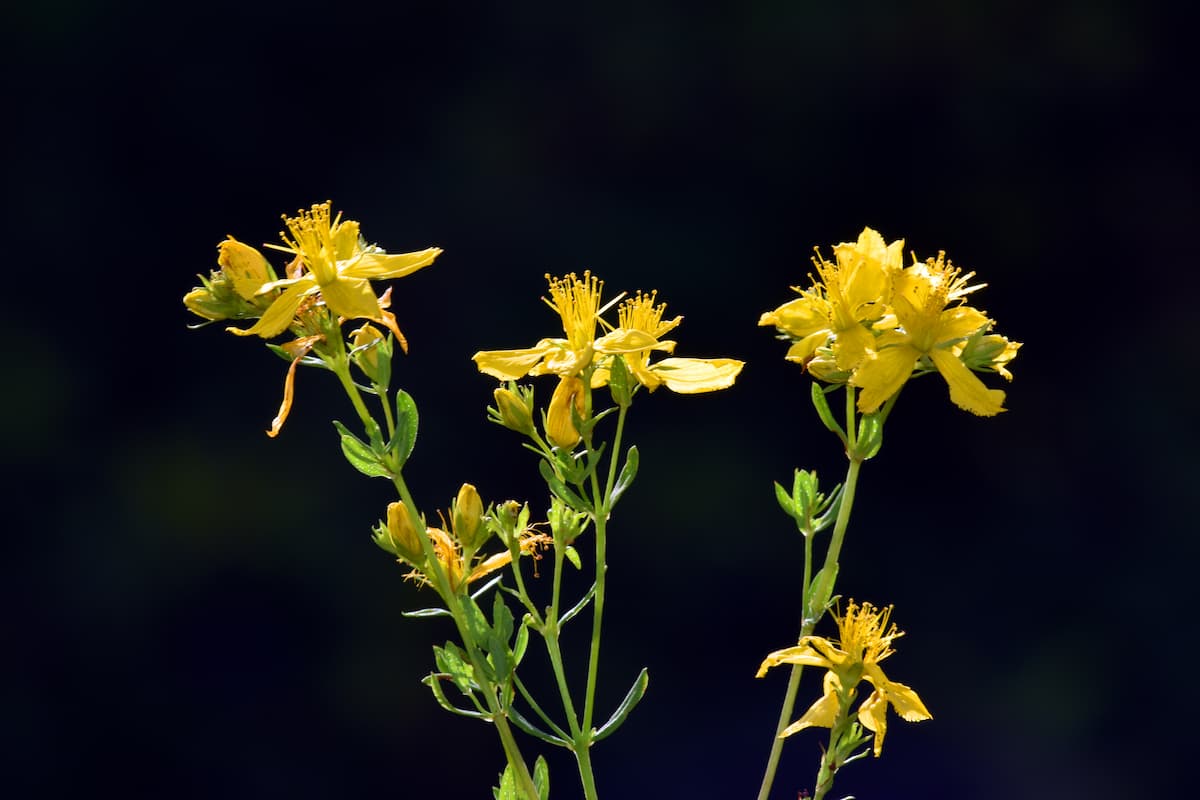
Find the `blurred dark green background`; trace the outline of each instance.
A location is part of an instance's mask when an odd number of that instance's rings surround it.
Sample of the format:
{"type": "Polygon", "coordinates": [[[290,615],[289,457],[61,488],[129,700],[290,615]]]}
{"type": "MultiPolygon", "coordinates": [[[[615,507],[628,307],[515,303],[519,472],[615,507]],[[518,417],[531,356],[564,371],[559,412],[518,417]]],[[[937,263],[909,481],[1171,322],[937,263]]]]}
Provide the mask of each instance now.
{"type": "MultiPolygon", "coordinates": [[[[1024,342],[1004,416],[986,421],[956,410],[933,378],[906,390],[881,455],[866,467],[839,590],[895,607],[904,638],[888,672],[919,690],[936,719],[920,725],[893,724],[882,758],[848,768],[835,790],[863,798],[1166,798],[1186,794],[1194,741],[1187,688],[1195,656],[1195,372],[1197,171],[1193,28],[1161,4],[1125,2],[566,4],[97,3],[62,1],[8,6],[1,31],[7,150],[3,432],[7,517],[4,565],[3,794],[8,796],[239,797],[483,797],[503,764],[492,730],[442,713],[419,681],[446,626],[398,616],[426,601],[367,537],[391,497],[386,482],[362,479],[340,460],[330,418],[353,416],[327,373],[300,373],[296,410],[279,440],[262,435],[278,404],[285,365],[260,345],[210,328],[194,332],[180,302],[227,233],[252,243],[275,241],[279,214],[329,198],[387,249],[446,248],[435,266],[397,283],[395,311],[413,346],[397,373],[424,413],[410,481],[427,509],[445,505],[463,480],[490,498],[543,498],[532,455],[483,416],[493,385],[468,359],[477,349],[529,346],[557,324],[540,302],[545,274],[592,268],[614,291],[653,288],[683,316],[679,354],[747,359],[736,389],[718,395],[641,397],[628,434],[642,449],[642,475],[614,518],[601,702],[615,703],[644,664],[651,690],[625,728],[594,751],[606,798],[754,796],[786,677],[752,678],[762,655],[795,639],[800,540],[773,502],[771,483],[803,465],[839,480],[844,460],[809,408],[807,380],[757,319],[804,279],[812,246],[853,239],[865,224],[927,256],[941,249],[990,284],[978,298],[1008,336],[1024,342]]],[[[822,736],[808,733],[788,744],[774,797],[792,798],[811,785],[822,736]]],[[[550,753],[555,798],[579,797],[570,759],[550,753]]]]}

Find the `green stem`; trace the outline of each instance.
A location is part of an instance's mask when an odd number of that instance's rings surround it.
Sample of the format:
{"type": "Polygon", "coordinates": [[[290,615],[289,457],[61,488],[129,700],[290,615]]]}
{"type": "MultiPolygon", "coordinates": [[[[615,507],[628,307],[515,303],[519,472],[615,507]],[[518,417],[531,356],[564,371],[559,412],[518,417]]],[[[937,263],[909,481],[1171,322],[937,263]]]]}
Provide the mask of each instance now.
{"type": "MultiPolygon", "coordinates": [[[[855,454],[857,439],[857,427],[855,423],[854,391],[852,387],[846,386],[847,454],[849,463],[841,497],[839,510],[824,561],[823,567],[827,572],[837,564],[851,514],[860,469],[863,462],[855,454]]],[[[793,664],[791,671],[767,764],[756,800],[767,800],[775,777],[784,741],[779,735],[790,723],[803,669],[803,665],[793,664]]],[[[811,563],[811,543],[806,538],[804,595],[808,594],[811,563]]],[[[810,636],[820,615],[815,615],[802,622],[800,637],[810,636]]]]}

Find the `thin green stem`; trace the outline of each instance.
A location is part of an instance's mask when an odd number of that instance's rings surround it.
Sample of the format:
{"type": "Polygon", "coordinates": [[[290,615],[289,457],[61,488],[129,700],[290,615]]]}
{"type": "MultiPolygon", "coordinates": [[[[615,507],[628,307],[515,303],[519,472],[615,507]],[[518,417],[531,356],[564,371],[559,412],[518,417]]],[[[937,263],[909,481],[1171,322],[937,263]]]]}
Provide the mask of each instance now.
{"type": "MultiPolygon", "coordinates": [[[[826,575],[837,564],[851,514],[862,460],[856,455],[857,435],[853,387],[846,386],[846,409],[847,455],[849,462],[843,487],[838,514],[823,564],[826,575]]],[[[793,664],[782,707],[757,800],[767,800],[775,777],[784,741],[779,735],[790,723],[803,669],[802,665],[793,664]]],[[[807,595],[810,586],[811,554],[811,540],[806,536],[804,594],[807,595]]],[[[821,613],[814,613],[811,617],[805,612],[800,633],[801,637],[811,635],[821,613]]]]}

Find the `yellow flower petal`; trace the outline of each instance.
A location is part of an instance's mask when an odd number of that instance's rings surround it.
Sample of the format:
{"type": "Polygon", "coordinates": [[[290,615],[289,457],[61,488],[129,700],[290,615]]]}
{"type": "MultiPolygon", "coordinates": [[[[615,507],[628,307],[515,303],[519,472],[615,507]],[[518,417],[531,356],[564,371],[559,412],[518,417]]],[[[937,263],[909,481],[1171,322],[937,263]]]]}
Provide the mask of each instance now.
{"type": "Polygon", "coordinates": [[[293,283],[277,298],[258,321],[251,328],[243,329],[229,327],[225,330],[240,336],[257,335],[263,338],[271,338],[283,332],[292,324],[297,310],[304,297],[316,291],[318,287],[313,278],[302,278],[293,283]]]}
{"type": "Polygon", "coordinates": [[[551,340],[543,340],[535,348],[511,350],[480,351],[472,356],[480,372],[502,380],[516,380],[525,376],[547,355],[557,349],[551,340]]]}
{"type": "Polygon", "coordinates": [[[713,359],[679,358],[671,357],[654,364],[650,368],[671,391],[688,394],[709,392],[727,388],[733,384],[744,365],[743,361],[732,359],[713,359]]]}
{"type": "MultiPolygon", "coordinates": [[[[786,663],[827,668],[832,666],[831,662],[806,644],[802,644],[772,652],[764,660],[756,673],[756,677],[762,678],[770,668],[786,663]]],[[[816,639],[821,637],[804,637],[808,639],[816,639]]]]}
{"type": "Polygon", "coordinates": [[[872,413],[901,388],[911,375],[919,354],[913,347],[905,345],[899,345],[879,350],[860,364],[850,380],[851,384],[861,389],[858,401],[858,408],[861,413],[872,413]]]}
{"type": "Polygon", "coordinates": [[[244,300],[251,300],[273,276],[269,264],[258,250],[229,236],[226,240],[219,244],[218,263],[227,277],[231,280],[238,295],[244,300]]]}
{"type": "Polygon", "coordinates": [[[653,336],[645,331],[634,329],[617,329],[612,332],[596,340],[593,347],[596,352],[610,354],[619,354],[634,353],[649,350],[672,350],[675,342],[660,342],[653,336]]]}
{"type": "Polygon", "coordinates": [[[932,718],[932,716],[914,690],[903,684],[895,682],[887,681],[883,688],[888,701],[900,717],[906,721],[911,722],[924,721],[932,718]]]}
{"type": "Polygon", "coordinates": [[[341,272],[342,276],[373,279],[387,279],[403,277],[431,264],[443,252],[441,248],[435,247],[409,253],[397,254],[365,253],[345,266],[341,272]]]}
{"type": "Polygon", "coordinates": [[[782,731],[779,738],[784,738],[808,727],[822,727],[831,728],[835,722],[839,706],[837,694],[838,681],[833,672],[827,672],[823,678],[824,692],[821,698],[812,704],[802,717],[782,731]]]}
{"type": "Polygon", "coordinates": [[[321,293],[329,309],[339,316],[347,319],[364,318],[379,320],[381,316],[379,302],[367,279],[340,277],[335,280],[322,286],[321,293]]]}
{"type": "Polygon", "coordinates": [[[551,443],[558,447],[573,448],[580,440],[580,435],[574,425],[571,414],[571,407],[575,408],[577,413],[582,416],[584,411],[583,382],[575,377],[562,377],[553,395],[546,414],[546,434],[551,443]]]}
{"type": "Polygon", "coordinates": [[[874,738],[873,751],[875,757],[880,756],[883,741],[887,728],[886,712],[888,704],[884,696],[877,690],[870,695],[859,708],[858,718],[863,727],[875,734],[874,738]]]}
{"type": "Polygon", "coordinates": [[[1006,395],[1003,390],[988,389],[979,378],[952,353],[946,350],[935,349],[929,355],[940,373],[949,385],[951,399],[957,406],[980,416],[992,416],[1004,411],[1003,404],[1006,395]]]}

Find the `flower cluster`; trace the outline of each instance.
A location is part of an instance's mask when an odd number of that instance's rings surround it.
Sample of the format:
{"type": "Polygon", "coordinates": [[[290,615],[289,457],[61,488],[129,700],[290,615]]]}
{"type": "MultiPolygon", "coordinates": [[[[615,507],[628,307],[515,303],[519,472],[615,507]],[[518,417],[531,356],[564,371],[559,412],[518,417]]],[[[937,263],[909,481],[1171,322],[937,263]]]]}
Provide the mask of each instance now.
{"type": "MultiPolygon", "coordinates": [[[[218,267],[209,277],[199,276],[202,284],[183,297],[189,311],[209,321],[257,319],[249,328],[228,327],[227,331],[242,336],[255,335],[269,340],[289,330],[296,337],[276,350],[291,362],[285,381],[283,402],[268,434],[276,436],[291,410],[296,369],[315,348],[340,336],[340,324],[347,319],[369,320],[354,334],[356,349],[366,342],[382,341],[382,334],[368,323],[373,321],[389,329],[406,353],[408,344],[390,310],[391,288],[376,296],[369,281],[403,277],[431,264],[442,251],[435,247],[409,253],[391,254],[361,238],[358,222],[332,215],[329,201],[283,218],[287,230],[280,234],[284,245],[264,245],[291,255],[281,280],[260,251],[231,237],[218,244],[218,267]]],[[[373,363],[376,344],[367,358],[373,363]]]]}
{"type": "Polygon", "coordinates": [[[761,677],[772,667],[785,663],[825,668],[824,693],[797,721],[781,732],[783,738],[808,727],[833,727],[840,709],[852,701],[855,688],[863,679],[872,685],[873,691],[860,706],[857,713],[859,723],[874,734],[874,754],[879,757],[886,732],[886,712],[889,705],[906,721],[930,720],[930,714],[915,691],[906,685],[889,680],[878,664],[894,653],[890,643],[903,635],[890,620],[891,607],[877,609],[869,603],[857,604],[851,599],[844,615],[835,617],[839,628],[839,639],[837,643],[820,636],[802,636],[796,646],[770,653],[760,667],[756,677],[761,677]]]}
{"type": "Polygon", "coordinates": [[[951,399],[959,408],[988,417],[1003,411],[1004,391],[987,388],[973,372],[997,372],[1011,381],[1007,368],[1021,344],[990,332],[994,323],[984,312],[965,304],[964,298],[985,285],[969,283],[974,273],[962,273],[940,251],[937,257],[903,266],[903,239],[888,244],[878,232],[866,227],[855,242],[835,245],[833,262],[827,261],[818,251],[813,260],[817,273],[809,287],[793,287],[801,296],[761,316],[759,325],[774,326],[793,343],[785,357],[802,365],[818,379],[831,383],[846,383],[860,389],[857,406],[862,414],[876,411],[913,376],[938,371],[949,386],[951,399]]]}
{"type": "Polygon", "coordinates": [[[553,445],[573,447],[581,438],[572,421],[571,407],[582,416],[584,380],[592,390],[609,385],[617,358],[638,384],[652,391],[663,385],[674,392],[688,394],[716,391],[733,385],[745,362],[726,358],[710,359],[667,357],[652,362],[652,353],[673,353],[676,342],[661,338],[682,323],[682,316],[664,320],[666,305],[657,302],[657,293],[638,293],[620,303],[622,295],[602,305],[603,282],[586,271],[581,278],[573,273],[559,279],[548,276],[550,297],[542,300],[560,316],[565,338],[545,338],[529,349],[479,351],[472,357],[481,372],[509,382],[528,376],[555,374],[560,378],[547,412],[546,432],[553,445]],[[619,301],[616,326],[605,320],[602,315],[619,301]]]}

